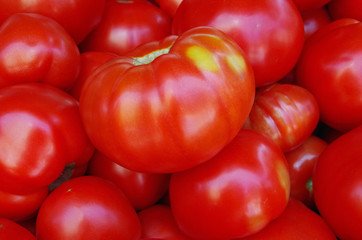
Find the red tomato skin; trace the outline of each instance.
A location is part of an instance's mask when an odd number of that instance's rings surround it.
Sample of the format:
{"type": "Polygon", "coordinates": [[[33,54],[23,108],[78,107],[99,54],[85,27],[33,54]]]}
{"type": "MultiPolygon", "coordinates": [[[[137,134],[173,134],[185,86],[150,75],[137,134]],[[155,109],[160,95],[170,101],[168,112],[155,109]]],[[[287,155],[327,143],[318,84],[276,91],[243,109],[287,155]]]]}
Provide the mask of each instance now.
{"type": "Polygon", "coordinates": [[[27,194],[20,195],[18,194],[12,194],[4,191],[0,191],[0,217],[9,219],[15,221],[23,221],[35,216],[37,211],[48,194],[49,190],[47,186],[37,190],[34,192],[27,194]]]}
{"type": "Polygon", "coordinates": [[[114,53],[118,55],[122,55],[138,46],[151,41],[160,40],[171,34],[171,19],[168,14],[152,4],[145,1],[125,1],[107,0],[105,10],[102,20],[95,30],[90,33],[87,37],[80,45],[81,52],[90,51],[101,51],[114,53]]]}
{"type": "Polygon", "coordinates": [[[169,187],[170,205],[176,222],[181,230],[192,239],[228,239],[244,237],[259,231],[284,211],[289,199],[290,183],[286,160],[280,148],[268,138],[257,132],[250,130],[241,130],[231,143],[224,148],[219,154],[205,163],[185,171],[172,174],[169,187]]]}
{"type": "Polygon", "coordinates": [[[78,47],[63,27],[53,20],[47,17],[38,14],[26,13],[18,13],[9,17],[0,27],[0,87],[8,86],[14,84],[24,82],[43,82],[54,86],[64,90],[70,88],[74,83],[79,72],[80,62],[80,55],[78,47]]]}
{"type": "Polygon", "coordinates": [[[140,222],[134,209],[126,198],[121,190],[114,184],[100,177],[88,176],[83,176],[66,181],[53,191],[47,198],[42,205],[39,211],[36,224],[37,239],[41,240],[50,239],[54,240],[67,239],[77,240],[90,239],[95,240],[110,239],[136,240],[140,238],[140,222]]]}
{"type": "Polygon", "coordinates": [[[89,163],[87,175],[98,176],[109,180],[116,184],[120,188],[136,210],[140,210],[145,208],[151,206],[161,199],[168,189],[170,175],[168,174],[145,173],[132,171],[117,164],[104,155],[97,151],[93,156],[89,163]]]}
{"type": "Polygon", "coordinates": [[[159,6],[162,9],[166,12],[173,18],[176,13],[177,10],[182,1],[183,0],[156,0],[156,2],[159,6]]]}
{"type": "Polygon", "coordinates": [[[295,4],[299,11],[303,12],[304,11],[308,11],[317,9],[322,7],[329,3],[332,0],[293,0],[294,4],[295,4]]]}
{"type": "Polygon", "coordinates": [[[289,168],[289,172],[291,184],[291,197],[292,197],[302,202],[311,209],[315,210],[315,206],[312,187],[311,183],[314,172],[315,165],[319,158],[319,157],[328,145],[328,143],[318,137],[312,135],[301,145],[297,148],[289,152],[285,153],[289,168]]]}
{"type": "Polygon", "coordinates": [[[269,137],[285,152],[292,150],[301,145],[314,131],[319,121],[319,110],[318,105],[313,95],[307,90],[299,86],[292,84],[279,84],[277,83],[257,90],[254,104],[249,116],[244,125],[243,128],[257,131],[269,137]]]}
{"type": "Polygon", "coordinates": [[[24,83],[5,87],[0,89],[0,175],[0,188],[4,191],[17,194],[28,193],[48,185],[54,181],[60,174],[66,165],[67,161],[77,163],[81,161],[88,161],[93,153],[94,149],[85,132],[80,117],[78,102],[69,95],[59,89],[46,84],[38,83],[24,83]]]}
{"type": "Polygon", "coordinates": [[[330,23],[332,20],[329,14],[327,9],[324,7],[320,8],[302,12],[301,15],[303,20],[305,33],[305,38],[307,39],[314,33],[324,26],[330,23]]]}
{"type": "Polygon", "coordinates": [[[362,94],[361,80],[360,76],[362,75],[361,59],[362,45],[359,43],[362,36],[362,24],[352,19],[341,19],[328,24],[317,32],[309,40],[305,46],[303,52],[296,69],[297,84],[309,90],[315,97],[318,103],[320,110],[320,120],[329,126],[341,132],[345,132],[354,128],[362,123],[362,113],[360,110],[362,107],[362,100],[360,97],[362,94]]]}
{"type": "Polygon", "coordinates": [[[318,240],[335,240],[337,239],[333,232],[327,224],[324,219],[317,214],[313,211],[308,208],[302,203],[294,198],[290,198],[289,202],[284,212],[277,218],[267,226],[259,232],[255,234],[248,237],[239,239],[240,240],[290,240],[290,239],[297,240],[309,240],[313,239],[318,240]]]}
{"type": "Polygon", "coordinates": [[[10,15],[17,13],[35,13],[46,16],[55,20],[69,33],[77,44],[81,42],[99,23],[101,20],[106,1],[107,0],[93,0],[91,5],[88,0],[64,0],[60,1],[54,0],[14,0],[10,1],[4,0],[0,0],[0,23],[4,22],[10,15]]]}
{"type": "Polygon", "coordinates": [[[0,218],[0,239],[11,239],[32,240],[36,240],[36,237],[29,231],[28,230],[17,223],[11,220],[4,218],[0,218]]]}
{"type": "Polygon", "coordinates": [[[180,5],[174,17],[172,28],[173,34],[180,34],[187,30],[197,26],[210,26],[215,27],[223,31],[236,42],[244,50],[250,61],[253,67],[257,87],[264,86],[275,82],[279,80],[290,72],[296,63],[302,50],[304,42],[304,28],[302,19],[299,12],[291,0],[263,0],[259,1],[249,0],[230,0],[226,1],[212,0],[208,0],[208,7],[205,7],[205,2],[202,0],[183,0],[180,5]]]}
{"type": "Polygon", "coordinates": [[[117,56],[119,56],[115,54],[106,52],[85,52],[80,54],[80,71],[78,76],[75,82],[71,88],[68,92],[69,94],[78,100],[79,100],[81,93],[83,87],[87,79],[95,69],[107,61],[117,56]]]}
{"type": "Polygon", "coordinates": [[[359,0],[347,0],[349,1],[341,0],[331,0],[327,6],[329,12],[333,19],[352,18],[357,20],[362,21],[362,14],[360,10],[362,7],[362,2],[359,0]]]}
{"type": "Polygon", "coordinates": [[[97,69],[91,76],[80,97],[80,109],[85,128],[95,147],[101,152],[120,165],[134,171],[160,173],[167,173],[184,170],[197,165],[208,160],[230,142],[240,129],[250,111],[255,93],[254,76],[250,65],[241,49],[221,31],[208,27],[193,28],[178,38],[166,54],[160,56],[148,64],[134,66],[135,59],[122,57],[111,60],[97,69]],[[99,131],[100,126],[103,130],[99,131]]]}
{"type": "Polygon", "coordinates": [[[140,220],[141,226],[141,236],[144,240],[144,238],[162,239],[183,240],[192,240],[181,231],[176,223],[171,210],[170,206],[161,204],[156,204],[142,210],[137,213],[140,220]]]}
{"type": "Polygon", "coordinates": [[[362,166],[361,161],[362,149],[360,146],[362,139],[362,126],[359,126],[354,129],[344,134],[329,144],[318,160],[313,178],[313,186],[315,202],[319,212],[331,227],[339,238],[353,240],[362,239],[362,233],[360,228],[360,224],[362,220],[362,208],[361,204],[362,198],[360,193],[362,178],[362,166]]]}

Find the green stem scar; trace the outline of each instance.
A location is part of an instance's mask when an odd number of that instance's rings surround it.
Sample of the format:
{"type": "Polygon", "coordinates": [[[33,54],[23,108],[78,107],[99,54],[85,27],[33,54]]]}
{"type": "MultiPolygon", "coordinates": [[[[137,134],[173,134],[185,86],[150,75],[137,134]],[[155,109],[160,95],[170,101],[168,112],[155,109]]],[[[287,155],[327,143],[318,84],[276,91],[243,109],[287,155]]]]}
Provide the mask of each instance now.
{"type": "Polygon", "coordinates": [[[160,56],[168,53],[171,47],[171,46],[169,47],[154,51],[148,54],[141,57],[134,57],[134,61],[133,64],[137,66],[139,65],[148,64],[155,60],[156,58],[160,56]]]}

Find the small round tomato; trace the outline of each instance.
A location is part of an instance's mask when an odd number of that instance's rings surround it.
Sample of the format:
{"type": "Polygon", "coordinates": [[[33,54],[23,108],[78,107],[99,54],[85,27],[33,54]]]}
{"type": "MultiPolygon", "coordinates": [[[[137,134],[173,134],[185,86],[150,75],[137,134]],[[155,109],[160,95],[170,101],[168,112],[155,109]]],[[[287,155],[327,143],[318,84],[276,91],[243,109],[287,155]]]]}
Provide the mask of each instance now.
{"type": "Polygon", "coordinates": [[[324,240],[335,240],[337,239],[333,232],[324,219],[317,214],[313,211],[309,209],[302,203],[296,199],[290,198],[289,202],[284,212],[280,216],[259,232],[251,236],[244,238],[238,240],[289,240],[309,240],[313,239],[324,240]]]}
{"type": "Polygon", "coordinates": [[[344,132],[352,129],[362,124],[362,77],[362,44],[359,43],[362,36],[362,23],[355,20],[347,19],[341,19],[327,24],[312,36],[308,40],[304,48],[296,70],[297,84],[305,88],[313,94],[318,103],[320,111],[320,120],[335,129],[344,132]]]}
{"type": "Polygon", "coordinates": [[[292,150],[302,144],[314,131],[319,121],[319,112],[318,105],[313,95],[307,90],[299,86],[291,84],[276,84],[257,89],[255,100],[254,104],[249,116],[244,125],[243,128],[257,131],[269,137],[285,152],[292,150]]]}
{"type": "Polygon", "coordinates": [[[120,188],[136,210],[141,210],[154,204],[163,197],[168,189],[170,175],[168,174],[147,173],[137,172],[127,169],[117,164],[104,155],[97,151],[93,156],[89,163],[87,175],[98,176],[109,180],[116,184],[120,188]]]}
{"type": "Polygon", "coordinates": [[[171,19],[166,12],[163,11],[154,5],[146,1],[134,1],[130,0],[123,1],[111,0],[107,0],[104,14],[100,23],[95,30],[90,33],[84,41],[80,45],[81,52],[90,51],[98,51],[111,52],[120,55],[122,55],[138,46],[151,41],[160,40],[167,36],[171,33],[171,19]]]}
{"type": "Polygon", "coordinates": [[[38,83],[24,83],[0,88],[0,189],[4,191],[17,194],[24,193],[29,193],[48,185],[54,181],[62,172],[67,163],[74,163],[78,164],[83,163],[89,160],[93,153],[94,149],[85,132],[80,117],[78,102],[69,95],[59,89],[46,84],[38,83]]]}
{"type": "Polygon", "coordinates": [[[319,8],[307,11],[302,12],[301,15],[303,20],[305,33],[305,38],[307,39],[314,33],[324,26],[331,22],[332,20],[326,8],[322,7],[323,8],[319,8]]]}
{"type": "MultiPolygon", "coordinates": [[[[124,57],[114,58],[96,69],[83,89],[80,99],[80,109],[85,128],[95,147],[113,161],[128,169],[141,172],[168,173],[187,169],[207,161],[229,143],[241,128],[251,109],[255,93],[254,77],[251,66],[244,53],[239,46],[219,30],[209,27],[199,27],[186,32],[166,47],[137,58],[124,57]]],[[[149,49],[146,45],[139,47],[149,49]]]]}
{"type": "Polygon", "coordinates": [[[361,146],[362,138],[362,126],[359,126],[354,129],[344,134],[329,144],[319,158],[317,162],[313,179],[313,187],[315,202],[319,212],[331,227],[340,239],[357,240],[362,239],[362,232],[360,226],[362,219],[362,195],[361,191],[362,187],[362,160],[361,162],[362,150],[361,146]]]}
{"type": "Polygon", "coordinates": [[[74,83],[78,75],[80,64],[80,54],[77,46],[70,36],[57,22],[50,18],[38,14],[26,13],[19,13],[11,16],[1,25],[0,30],[0,87],[2,87],[23,82],[43,82],[65,90],[70,88],[74,83]]]}
{"type": "Polygon", "coordinates": [[[88,0],[63,0],[59,1],[53,0],[10,0],[12,1],[4,0],[0,0],[0,21],[1,23],[10,16],[15,13],[37,13],[52,18],[64,27],[68,33],[72,36],[76,43],[80,43],[99,23],[101,20],[106,0],[92,0],[91,5],[88,0]]]}
{"type": "Polygon", "coordinates": [[[241,130],[234,140],[213,158],[205,163],[182,172],[172,173],[169,189],[170,199],[170,205],[176,222],[181,230],[192,239],[229,239],[243,237],[258,232],[284,211],[289,199],[290,183],[287,164],[283,153],[277,145],[268,138],[257,132],[250,130],[241,130]]]}
{"type": "Polygon", "coordinates": [[[48,194],[49,190],[47,186],[39,189],[33,192],[25,194],[14,194],[3,191],[0,191],[0,217],[7,218],[16,221],[25,220],[35,216],[37,211],[48,194]]]}
{"type": "Polygon", "coordinates": [[[305,205],[314,210],[315,208],[313,193],[313,186],[312,179],[314,172],[314,167],[320,156],[328,144],[322,139],[312,135],[299,147],[289,152],[285,153],[289,168],[289,172],[291,183],[291,197],[303,202],[305,205]]]}
{"type": "Polygon", "coordinates": [[[164,239],[181,240],[190,240],[190,238],[185,235],[179,228],[174,219],[170,206],[166,205],[159,204],[155,204],[138,212],[138,216],[140,220],[141,226],[141,237],[144,238],[164,239]]]}
{"type": "Polygon", "coordinates": [[[291,0],[241,0],[230,0],[226,1],[214,0],[208,0],[205,8],[205,0],[183,0],[180,5],[174,17],[172,29],[174,34],[180,34],[187,30],[197,26],[210,26],[215,27],[221,30],[234,40],[245,52],[254,70],[256,86],[258,87],[270,84],[279,80],[290,72],[295,65],[299,57],[303,47],[304,41],[304,28],[302,19],[299,12],[291,0]]]}
{"type": "Polygon", "coordinates": [[[22,226],[15,222],[11,220],[4,218],[0,218],[0,239],[8,240],[12,239],[31,240],[36,240],[36,238],[32,233],[22,226]]]}
{"type": "Polygon", "coordinates": [[[134,209],[121,190],[114,184],[100,177],[88,176],[83,176],[66,181],[54,190],[46,199],[39,210],[36,225],[36,235],[39,240],[59,240],[64,239],[81,240],[85,239],[100,240],[108,239],[111,240],[138,240],[140,236],[140,222],[134,209]]]}

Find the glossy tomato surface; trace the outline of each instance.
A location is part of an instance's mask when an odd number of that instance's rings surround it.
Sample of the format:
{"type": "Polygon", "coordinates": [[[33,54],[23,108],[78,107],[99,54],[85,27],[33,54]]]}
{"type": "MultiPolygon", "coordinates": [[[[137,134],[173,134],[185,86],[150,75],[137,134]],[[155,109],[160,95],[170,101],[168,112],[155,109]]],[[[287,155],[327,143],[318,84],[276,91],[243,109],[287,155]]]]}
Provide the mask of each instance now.
{"type": "Polygon", "coordinates": [[[269,137],[285,152],[289,151],[299,146],[312,134],[318,123],[319,119],[319,109],[315,98],[309,91],[299,86],[292,84],[279,84],[277,83],[266,87],[257,89],[254,105],[243,127],[243,128],[257,131],[269,137]]]}
{"type": "Polygon", "coordinates": [[[167,36],[171,33],[171,17],[165,12],[154,5],[146,1],[125,1],[107,0],[104,14],[100,23],[80,45],[81,51],[104,51],[122,55],[140,45],[151,41],[160,40],[167,36]]]}
{"type": "Polygon", "coordinates": [[[328,145],[328,143],[318,137],[312,135],[297,148],[289,152],[285,153],[289,168],[289,172],[291,184],[291,197],[292,197],[302,202],[311,209],[315,210],[315,207],[313,193],[313,185],[312,178],[314,174],[314,169],[319,157],[323,152],[328,145]]]}
{"type": "Polygon", "coordinates": [[[172,17],[175,15],[178,8],[182,1],[183,0],[155,0],[156,2],[159,6],[162,9],[166,12],[172,17]]]}
{"type": "Polygon", "coordinates": [[[302,203],[294,198],[290,198],[289,202],[284,212],[280,216],[259,232],[249,237],[238,239],[241,240],[308,240],[314,239],[317,240],[337,240],[333,232],[323,218],[322,218],[316,213],[308,208],[302,203]]]}
{"type": "Polygon", "coordinates": [[[188,169],[208,160],[229,143],[241,128],[250,111],[254,98],[255,91],[254,78],[251,66],[242,50],[229,38],[219,30],[209,27],[199,27],[184,33],[170,46],[142,57],[134,58],[124,57],[116,58],[99,67],[90,77],[89,83],[84,87],[80,100],[80,108],[86,131],[96,148],[102,153],[120,165],[132,170],[142,172],[166,173],[188,169]],[[155,53],[161,55],[150,61],[155,53]]]}
{"type": "Polygon", "coordinates": [[[335,129],[344,132],[354,128],[362,123],[362,113],[360,110],[362,107],[362,80],[360,76],[362,75],[362,47],[360,40],[362,36],[362,23],[355,20],[343,19],[340,21],[335,21],[328,24],[310,38],[305,47],[297,67],[297,83],[311,92],[315,97],[318,103],[320,110],[320,120],[335,129]]]}
{"type": "Polygon", "coordinates": [[[311,10],[302,12],[301,15],[303,20],[305,33],[305,38],[307,39],[314,33],[324,26],[331,22],[333,20],[332,19],[326,7],[323,7],[311,10]]]}
{"type": "Polygon", "coordinates": [[[362,198],[361,190],[362,186],[362,163],[361,159],[362,153],[362,149],[360,144],[362,140],[362,125],[341,136],[329,144],[317,162],[315,173],[313,179],[313,185],[315,201],[320,214],[323,216],[339,238],[353,240],[362,239],[362,232],[360,228],[360,223],[362,220],[362,208],[361,204],[362,198]]]}
{"type": "Polygon", "coordinates": [[[258,232],[283,212],[288,202],[290,189],[290,182],[287,164],[283,153],[277,145],[268,138],[257,132],[250,130],[241,130],[231,143],[213,158],[205,163],[191,169],[182,172],[174,173],[171,177],[169,189],[171,210],[180,229],[193,239],[229,239],[243,237],[258,232]]]}
{"type": "Polygon", "coordinates": [[[241,48],[245,51],[253,67],[255,75],[256,86],[263,86],[278,81],[292,70],[297,61],[303,46],[304,40],[304,33],[303,22],[299,12],[291,0],[261,0],[257,1],[253,0],[230,0],[226,1],[212,0],[207,1],[207,8],[204,0],[183,0],[178,9],[174,18],[173,25],[173,33],[178,34],[197,26],[211,26],[220,29],[238,43],[241,48]]]}
{"type": "Polygon", "coordinates": [[[82,124],[80,116],[78,102],[69,95],[59,89],[46,84],[36,83],[24,83],[0,88],[0,189],[12,193],[28,193],[50,184],[60,175],[66,164],[71,162],[78,163],[88,161],[93,154],[94,148],[87,137],[82,124]]]}
{"type": "Polygon", "coordinates": [[[123,192],[132,205],[137,210],[141,210],[154,204],[161,199],[168,189],[170,175],[166,174],[150,173],[138,172],[127,169],[117,164],[104,155],[97,151],[93,156],[89,163],[87,174],[89,175],[102,177],[111,181],[117,185],[123,192]]]}
{"type": "Polygon", "coordinates": [[[20,13],[10,16],[0,27],[0,87],[2,87],[23,82],[43,82],[62,89],[69,89],[74,83],[78,75],[80,64],[80,56],[78,47],[70,36],[57,22],[50,18],[38,14],[28,13],[20,13]]]}
{"type": "Polygon", "coordinates": [[[58,22],[72,37],[76,43],[80,43],[99,23],[101,20],[106,0],[93,0],[91,5],[88,0],[63,0],[59,1],[55,0],[14,0],[10,1],[4,0],[0,0],[0,22],[2,22],[14,13],[37,13],[51,18],[58,22]]]}
{"type": "Polygon", "coordinates": [[[140,222],[134,209],[123,193],[117,186],[110,182],[99,177],[89,176],[83,176],[64,182],[49,195],[42,205],[39,211],[36,224],[36,232],[38,240],[58,240],[62,239],[82,240],[86,239],[99,240],[109,239],[110,240],[138,240],[140,236],[140,222]]]}
{"type": "Polygon", "coordinates": [[[11,239],[32,240],[36,240],[36,237],[29,231],[28,230],[17,223],[11,220],[4,218],[0,218],[0,239],[11,239]]]}

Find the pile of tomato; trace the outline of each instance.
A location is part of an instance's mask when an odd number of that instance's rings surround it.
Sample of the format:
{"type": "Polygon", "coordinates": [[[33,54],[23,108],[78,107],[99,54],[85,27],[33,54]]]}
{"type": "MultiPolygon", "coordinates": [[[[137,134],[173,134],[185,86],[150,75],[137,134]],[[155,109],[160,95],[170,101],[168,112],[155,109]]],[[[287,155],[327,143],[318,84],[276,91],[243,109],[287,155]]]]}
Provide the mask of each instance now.
{"type": "Polygon", "coordinates": [[[362,240],[362,235],[362,22],[362,0],[122,0],[64,0],[60,1],[0,0],[0,239],[45,240],[258,240],[288,240],[362,240]]]}

